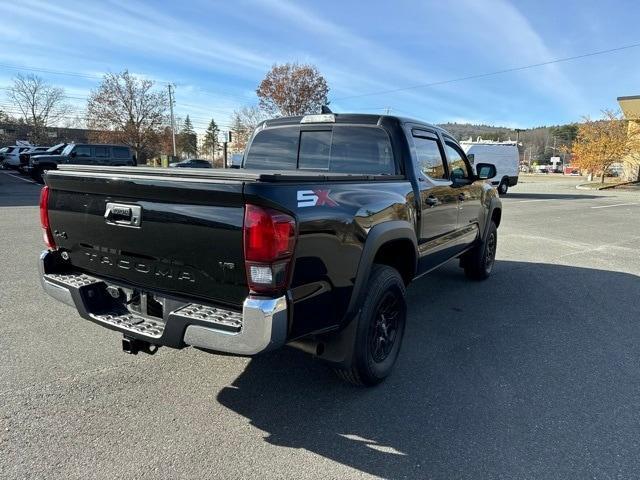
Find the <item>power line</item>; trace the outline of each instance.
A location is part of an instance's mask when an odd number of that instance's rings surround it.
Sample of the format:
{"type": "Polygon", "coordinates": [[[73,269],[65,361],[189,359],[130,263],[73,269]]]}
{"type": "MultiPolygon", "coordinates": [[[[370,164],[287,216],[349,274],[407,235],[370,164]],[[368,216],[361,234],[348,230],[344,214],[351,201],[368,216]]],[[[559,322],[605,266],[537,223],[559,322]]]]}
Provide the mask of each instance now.
{"type": "Polygon", "coordinates": [[[76,72],[48,69],[31,67],[17,66],[19,65],[4,64],[0,63],[0,67],[8,69],[17,70],[34,71],[32,72],[47,73],[57,75],[71,76],[76,77],[92,79],[102,79],[102,76],[97,75],[87,74],[76,72]]]}
{"type": "Polygon", "coordinates": [[[335,101],[394,93],[404,91],[421,88],[425,88],[487,77],[535,68],[543,66],[575,60],[600,55],[616,52],[638,47],[640,46],[640,42],[632,44],[604,50],[596,51],[574,56],[567,57],[516,67],[478,74],[471,75],[445,80],[399,88],[342,97],[332,100],[335,101]]]}

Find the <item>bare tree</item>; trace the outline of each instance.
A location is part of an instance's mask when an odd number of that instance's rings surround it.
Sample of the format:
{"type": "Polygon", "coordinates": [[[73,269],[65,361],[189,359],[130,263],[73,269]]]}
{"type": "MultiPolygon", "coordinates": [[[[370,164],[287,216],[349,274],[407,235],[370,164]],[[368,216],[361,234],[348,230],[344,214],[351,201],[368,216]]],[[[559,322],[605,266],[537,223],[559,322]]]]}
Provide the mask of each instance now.
{"type": "Polygon", "coordinates": [[[98,141],[119,141],[132,147],[135,151],[139,160],[143,162],[148,158],[158,153],[161,147],[161,136],[167,120],[168,98],[164,91],[156,91],[152,80],[139,78],[126,71],[114,74],[110,73],[105,75],[101,84],[96,90],[92,91],[88,100],[87,111],[87,124],[89,128],[97,131],[98,141]]]}
{"type": "Polygon", "coordinates": [[[325,79],[314,65],[300,65],[296,63],[288,63],[283,65],[274,65],[263,80],[256,91],[260,107],[273,116],[283,116],[302,115],[310,113],[319,113],[322,105],[327,105],[329,88],[325,79]]]}
{"type": "Polygon", "coordinates": [[[47,84],[42,78],[32,74],[26,75],[18,74],[13,81],[13,85],[9,87],[8,94],[9,99],[17,108],[26,124],[30,125],[33,129],[32,140],[37,143],[46,139],[46,127],[55,125],[65,118],[70,111],[70,106],[64,101],[65,97],[64,89],[47,84]]]}
{"type": "Polygon", "coordinates": [[[231,149],[232,152],[242,152],[246,147],[248,140],[259,123],[267,119],[268,115],[262,110],[256,106],[245,106],[236,111],[232,114],[231,121],[232,142],[231,149]]]}

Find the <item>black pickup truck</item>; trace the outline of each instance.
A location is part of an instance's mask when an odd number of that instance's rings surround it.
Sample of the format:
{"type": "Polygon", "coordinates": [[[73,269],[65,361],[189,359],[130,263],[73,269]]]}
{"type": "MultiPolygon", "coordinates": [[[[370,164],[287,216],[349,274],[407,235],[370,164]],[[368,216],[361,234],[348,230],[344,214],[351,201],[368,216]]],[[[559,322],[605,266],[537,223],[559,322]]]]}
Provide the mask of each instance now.
{"type": "Polygon", "coordinates": [[[42,285],[50,295],[76,308],[83,318],[123,334],[123,348],[129,353],[154,353],[160,345],[178,348],[193,346],[206,351],[253,355],[288,344],[310,352],[334,366],[343,378],[356,384],[375,385],[391,372],[399,352],[406,321],[405,289],[413,279],[456,257],[467,276],[477,281],[489,277],[493,266],[502,207],[496,191],[485,181],[495,175],[495,166],[477,163],[475,172],[457,142],[443,129],[418,121],[390,116],[351,114],[326,114],[268,120],[259,125],[251,138],[241,169],[172,169],[60,165],[46,174],[40,205],[46,251],[40,257],[42,285]]]}
{"type": "Polygon", "coordinates": [[[56,151],[50,154],[32,156],[23,168],[32,178],[40,183],[43,183],[43,176],[44,172],[58,168],[58,165],[88,165],[111,166],[135,166],[137,163],[135,155],[130,147],[123,145],[93,144],[81,144],[69,143],[58,151],[59,145],[55,147],[56,151]]]}

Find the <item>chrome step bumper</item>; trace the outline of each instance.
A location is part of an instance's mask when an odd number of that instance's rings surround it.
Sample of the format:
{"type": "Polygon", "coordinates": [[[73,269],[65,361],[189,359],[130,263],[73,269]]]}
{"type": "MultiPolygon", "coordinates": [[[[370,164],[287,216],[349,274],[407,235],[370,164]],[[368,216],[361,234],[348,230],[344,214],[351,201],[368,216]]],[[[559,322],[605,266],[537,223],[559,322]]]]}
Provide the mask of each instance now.
{"type": "Polygon", "coordinates": [[[241,355],[253,355],[285,345],[288,328],[288,313],[286,297],[273,298],[249,297],[245,299],[241,312],[215,306],[193,303],[186,299],[182,301],[174,299],[166,300],[158,295],[154,296],[155,301],[161,300],[164,306],[161,318],[130,310],[121,302],[115,301],[106,290],[111,286],[121,287],[110,282],[81,272],[65,271],[63,262],[56,251],[44,251],[40,257],[41,284],[47,293],[58,300],[76,308],[81,317],[108,328],[153,344],[181,348],[188,345],[208,350],[241,355]]]}

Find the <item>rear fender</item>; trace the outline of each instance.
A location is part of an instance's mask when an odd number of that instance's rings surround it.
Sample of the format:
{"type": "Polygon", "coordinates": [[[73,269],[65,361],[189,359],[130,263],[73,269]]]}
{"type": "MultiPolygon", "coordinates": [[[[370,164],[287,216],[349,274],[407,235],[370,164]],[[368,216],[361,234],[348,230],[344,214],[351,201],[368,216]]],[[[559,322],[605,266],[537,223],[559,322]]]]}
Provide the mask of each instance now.
{"type": "Polygon", "coordinates": [[[335,365],[345,368],[350,366],[357,328],[358,316],[362,300],[366,292],[367,283],[377,252],[385,243],[396,240],[410,240],[415,250],[415,256],[417,260],[417,241],[414,228],[409,222],[402,220],[395,220],[382,223],[375,226],[369,231],[358,266],[351,298],[344,320],[343,327],[339,332],[331,334],[322,340],[324,346],[323,351],[318,357],[335,365]]]}

